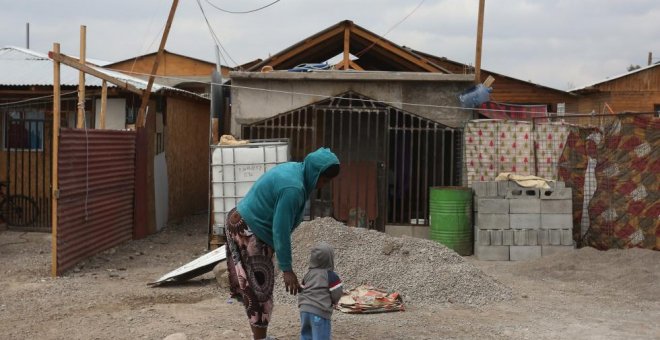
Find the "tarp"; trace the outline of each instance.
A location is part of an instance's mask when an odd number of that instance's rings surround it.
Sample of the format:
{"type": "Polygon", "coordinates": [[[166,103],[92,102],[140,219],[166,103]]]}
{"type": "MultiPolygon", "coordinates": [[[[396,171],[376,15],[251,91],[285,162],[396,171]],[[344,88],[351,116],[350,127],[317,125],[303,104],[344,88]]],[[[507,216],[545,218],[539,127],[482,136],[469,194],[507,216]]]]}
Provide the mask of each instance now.
{"type": "Polygon", "coordinates": [[[660,119],[647,115],[638,115],[622,118],[614,121],[601,132],[584,129],[571,132],[567,145],[560,159],[559,177],[574,187],[574,215],[584,221],[582,207],[586,204],[591,189],[594,195],[588,202],[589,225],[583,237],[582,244],[600,249],[623,248],[642,248],[660,250],[660,119]]]}
{"type": "Polygon", "coordinates": [[[493,181],[500,172],[509,172],[524,175],[534,175],[533,135],[531,122],[495,120],[484,119],[482,120],[473,120],[468,122],[465,129],[465,159],[468,181],[468,185],[475,181],[493,181]]]}
{"type": "Polygon", "coordinates": [[[341,297],[338,304],[337,309],[345,313],[356,314],[378,313],[387,312],[404,311],[403,301],[400,295],[395,292],[390,292],[367,285],[361,285],[341,297]]]}
{"type": "Polygon", "coordinates": [[[504,172],[506,173],[501,173],[496,177],[496,181],[514,181],[519,185],[526,188],[533,188],[548,189],[552,187],[547,183],[553,183],[554,181],[535,176],[527,175],[528,176],[514,174],[504,172]]]}

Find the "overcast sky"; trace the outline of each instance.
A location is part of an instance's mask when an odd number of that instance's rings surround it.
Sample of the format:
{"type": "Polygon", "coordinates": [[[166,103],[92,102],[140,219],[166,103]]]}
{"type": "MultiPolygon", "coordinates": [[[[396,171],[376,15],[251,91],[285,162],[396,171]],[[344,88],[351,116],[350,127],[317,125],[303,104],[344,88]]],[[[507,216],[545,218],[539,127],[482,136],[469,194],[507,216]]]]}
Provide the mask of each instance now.
{"type": "MultiPolygon", "coordinates": [[[[623,73],[630,64],[647,65],[648,52],[654,52],[654,62],[660,61],[660,0],[486,0],[482,67],[488,70],[563,90],[584,85],[623,73]]],[[[64,53],[77,55],[79,47],[79,26],[87,25],[87,57],[112,61],[116,61],[155,51],[171,5],[171,0],[117,0],[111,1],[89,0],[0,0],[0,45],[26,46],[26,22],[30,22],[30,49],[47,52],[54,42],[60,42],[64,53]]],[[[421,0],[340,0],[328,1],[306,0],[282,0],[263,10],[248,14],[228,14],[211,7],[207,1],[227,10],[244,11],[266,5],[274,0],[200,0],[215,31],[232,60],[240,64],[275,53],[342,20],[349,20],[379,35],[383,35],[418,6],[421,0]]],[[[395,43],[464,63],[474,63],[478,0],[425,0],[419,9],[385,36],[395,43]]],[[[173,52],[214,61],[213,41],[195,0],[180,0],[166,48],[173,52]]],[[[234,62],[228,58],[226,63],[234,67],[234,62]]]]}

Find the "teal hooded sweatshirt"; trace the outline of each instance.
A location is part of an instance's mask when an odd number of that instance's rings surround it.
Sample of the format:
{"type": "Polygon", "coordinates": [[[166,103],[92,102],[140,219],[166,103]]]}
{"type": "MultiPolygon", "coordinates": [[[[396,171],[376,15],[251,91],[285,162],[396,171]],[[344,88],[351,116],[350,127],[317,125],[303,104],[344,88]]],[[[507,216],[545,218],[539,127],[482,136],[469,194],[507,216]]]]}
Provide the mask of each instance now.
{"type": "Polygon", "coordinates": [[[316,186],[320,174],[334,164],[339,164],[338,157],[327,148],[321,148],[305,156],[304,162],[290,162],[279,165],[268,171],[257,180],[246,195],[237,205],[236,209],[258,239],[271,246],[275,251],[279,267],[283,271],[291,271],[292,267],[291,244],[291,235],[294,229],[299,225],[303,218],[305,203],[316,186]]]}

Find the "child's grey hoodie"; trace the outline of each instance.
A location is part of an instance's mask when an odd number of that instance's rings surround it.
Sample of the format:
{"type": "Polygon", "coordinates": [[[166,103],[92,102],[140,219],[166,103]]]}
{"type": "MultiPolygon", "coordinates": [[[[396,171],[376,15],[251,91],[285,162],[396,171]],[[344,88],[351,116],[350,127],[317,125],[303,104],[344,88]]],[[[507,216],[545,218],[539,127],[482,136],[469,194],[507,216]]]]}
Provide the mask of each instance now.
{"type": "Polygon", "coordinates": [[[326,319],[330,319],[333,311],[333,305],[337,304],[343,293],[342,283],[339,277],[334,271],[334,252],[332,246],[322,241],[311,250],[309,270],[304,276],[302,285],[304,287],[298,298],[298,304],[301,311],[312,313],[326,319]]]}

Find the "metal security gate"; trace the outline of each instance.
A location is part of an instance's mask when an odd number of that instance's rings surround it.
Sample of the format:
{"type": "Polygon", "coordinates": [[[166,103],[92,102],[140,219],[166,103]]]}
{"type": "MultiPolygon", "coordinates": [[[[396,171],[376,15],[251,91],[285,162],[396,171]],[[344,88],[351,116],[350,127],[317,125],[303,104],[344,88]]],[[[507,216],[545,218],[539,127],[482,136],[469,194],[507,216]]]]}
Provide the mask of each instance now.
{"type": "MultiPolygon", "coordinates": [[[[26,118],[36,113],[30,114],[26,112],[14,112],[5,115],[4,144],[6,153],[5,180],[5,200],[12,200],[12,207],[3,211],[5,221],[10,228],[31,231],[38,231],[51,232],[51,193],[52,119],[26,118]]],[[[9,206],[6,202],[5,207],[9,206]]]]}
{"type": "Polygon", "coordinates": [[[385,224],[416,224],[427,225],[429,187],[456,185],[460,184],[460,149],[461,131],[401,110],[352,92],[347,93],[252,124],[243,126],[241,137],[251,139],[276,138],[289,138],[292,160],[301,162],[307,154],[322,146],[329,147],[337,154],[342,164],[341,174],[333,183],[331,188],[326,188],[311,198],[311,217],[331,216],[350,225],[384,230],[385,224]]]}

